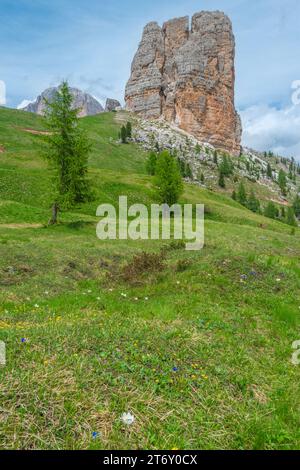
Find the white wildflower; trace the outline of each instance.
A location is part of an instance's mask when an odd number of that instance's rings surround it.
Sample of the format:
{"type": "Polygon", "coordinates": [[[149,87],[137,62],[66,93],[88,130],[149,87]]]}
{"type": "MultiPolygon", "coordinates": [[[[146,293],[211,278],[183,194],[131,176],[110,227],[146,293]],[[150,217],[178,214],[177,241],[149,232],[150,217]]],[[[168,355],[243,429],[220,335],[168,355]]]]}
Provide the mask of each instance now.
{"type": "Polygon", "coordinates": [[[130,413],[123,413],[123,414],[120,419],[121,419],[124,424],[128,426],[132,425],[135,421],[135,417],[130,413]]]}

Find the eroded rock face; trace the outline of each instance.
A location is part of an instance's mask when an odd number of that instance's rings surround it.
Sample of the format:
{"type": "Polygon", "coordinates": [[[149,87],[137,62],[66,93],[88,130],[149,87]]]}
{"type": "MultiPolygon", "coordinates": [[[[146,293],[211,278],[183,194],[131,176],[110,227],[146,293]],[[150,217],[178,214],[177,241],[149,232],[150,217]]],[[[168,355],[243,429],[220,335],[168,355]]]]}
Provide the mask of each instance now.
{"type": "MultiPolygon", "coordinates": [[[[90,95],[78,89],[74,88],[70,88],[71,93],[73,97],[73,107],[79,110],[78,116],[81,117],[99,114],[104,111],[102,105],[94,98],[90,95]]],[[[31,103],[22,110],[42,115],[44,115],[47,107],[46,102],[47,101],[51,103],[58,89],[56,86],[51,88],[47,89],[37,98],[35,102],[31,103]]]]}
{"type": "Polygon", "coordinates": [[[234,71],[235,43],[230,19],[222,12],[200,12],[193,16],[190,29],[189,17],[178,18],[165,23],[162,28],[156,23],[149,23],[144,30],[142,40],[133,61],[131,76],[126,87],[125,98],[127,109],[148,118],[157,118],[162,117],[193,135],[199,140],[236,154],[240,153],[241,131],[241,121],[235,109],[234,98],[235,70],[234,71]]]}

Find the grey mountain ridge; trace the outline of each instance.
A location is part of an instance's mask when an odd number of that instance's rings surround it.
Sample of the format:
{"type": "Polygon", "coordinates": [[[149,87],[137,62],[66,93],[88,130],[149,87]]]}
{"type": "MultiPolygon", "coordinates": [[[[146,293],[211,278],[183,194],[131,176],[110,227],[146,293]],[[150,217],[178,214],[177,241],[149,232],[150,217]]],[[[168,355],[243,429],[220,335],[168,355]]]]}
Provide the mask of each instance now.
{"type": "MultiPolygon", "coordinates": [[[[93,97],[89,94],[82,91],[76,88],[70,87],[71,93],[74,99],[73,107],[79,109],[79,117],[90,116],[105,112],[102,105],[93,97]]],[[[22,110],[40,115],[44,115],[47,106],[46,103],[48,101],[51,103],[59,87],[52,87],[47,89],[32,103],[31,103],[22,110]]]]}

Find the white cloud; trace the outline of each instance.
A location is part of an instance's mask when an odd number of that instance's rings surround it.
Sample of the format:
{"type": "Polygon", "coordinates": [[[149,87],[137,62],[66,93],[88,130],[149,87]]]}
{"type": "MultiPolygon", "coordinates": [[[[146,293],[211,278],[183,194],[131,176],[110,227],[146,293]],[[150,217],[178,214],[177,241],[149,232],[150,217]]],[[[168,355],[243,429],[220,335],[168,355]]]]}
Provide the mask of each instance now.
{"type": "Polygon", "coordinates": [[[300,105],[294,105],[281,109],[265,105],[256,105],[248,108],[240,112],[243,124],[243,145],[247,146],[260,151],[271,150],[281,156],[294,157],[300,162],[300,105]]]}
{"type": "Polygon", "coordinates": [[[6,85],[4,81],[0,80],[0,106],[5,106],[6,104],[6,85]]]}
{"type": "Polygon", "coordinates": [[[35,101],[26,100],[27,99],[23,100],[17,107],[18,110],[19,108],[19,110],[23,109],[30,104],[34,102],[35,101]]]}

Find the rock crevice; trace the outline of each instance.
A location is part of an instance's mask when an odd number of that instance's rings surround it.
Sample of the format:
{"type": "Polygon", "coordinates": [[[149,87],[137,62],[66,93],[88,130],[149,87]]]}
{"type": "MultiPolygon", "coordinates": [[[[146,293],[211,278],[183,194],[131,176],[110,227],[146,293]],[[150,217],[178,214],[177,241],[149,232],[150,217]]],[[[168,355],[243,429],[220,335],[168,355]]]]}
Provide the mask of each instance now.
{"type": "Polygon", "coordinates": [[[234,104],[235,69],[234,71],[235,43],[231,21],[223,12],[201,12],[194,15],[190,26],[188,16],[167,21],[161,28],[156,22],[149,23],[144,29],[142,39],[132,64],[131,76],[126,87],[125,98],[127,109],[137,113],[148,119],[164,118],[202,141],[236,154],[240,152],[241,132],[241,123],[234,104]]]}

